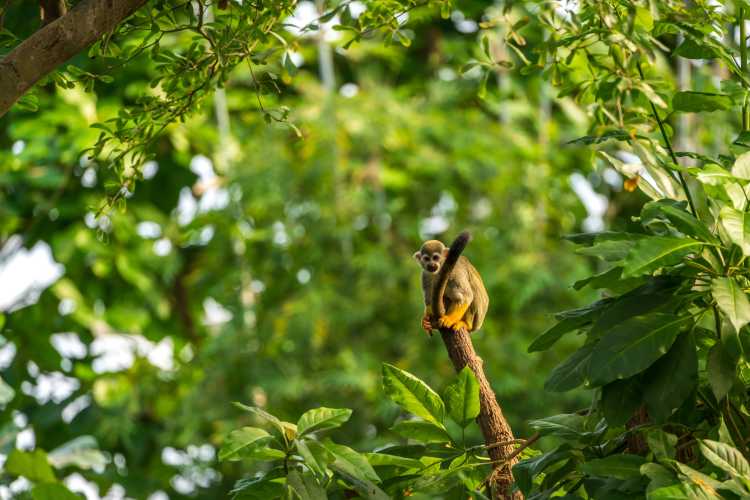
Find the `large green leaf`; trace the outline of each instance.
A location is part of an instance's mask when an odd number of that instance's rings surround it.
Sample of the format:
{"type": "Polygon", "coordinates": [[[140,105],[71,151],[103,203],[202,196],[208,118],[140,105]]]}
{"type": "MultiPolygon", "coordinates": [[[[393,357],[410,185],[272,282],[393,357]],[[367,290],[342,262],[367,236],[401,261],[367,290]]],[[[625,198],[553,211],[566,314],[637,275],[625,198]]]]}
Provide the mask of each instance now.
{"type": "Polygon", "coordinates": [[[581,470],[588,474],[607,478],[611,477],[623,480],[641,477],[640,468],[646,461],[643,457],[632,454],[618,454],[609,456],[599,459],[593,459],[586,462],[581,465],[581,470]]]}
{"type": "Polygon", "coordinates": [[[644,370],[668,351],[681,329],[693,320],[690,316],[679,317],[671,314],[655,313],[645,316],[634,317],[613,328],[599,340],[592,353],[589,369],[589,377],[592,384],[597,386],[605,384],[614,380],[627,378],[644,370]]]}
{"type": "Polygon", "coordinates": [[[421,469],[425,466],[421,461],[411,458],[403,457],[395,455],[383,453],[366,453],[365,455],[372,466],[376,467],[379,466],[392,466],[409,469],[413,469],[416,468],[421,469]]]}
{"type": "Polygon", "coordinates": [[[712,244],[718,243],[718,241],[705,224],[696,218],[682,207],[681,204],[672,200],[659,200],[647,203],[643,208],[641,212],[641,219],[643,224],[647,224],[656,219],[665,219],[671,223],[675,228],[684,234],[712,244]]]}
{"type": "Polygon", "coordinates": [[[234,458],[241,458],[237,455],[243,450],[251,446],[256,446],[265,443],[271,439],[270,434],[263,429],[252,427],[243,427],[243,428],[232,431],[226,439],[219,452],[218,457],[221,461],[234,458]]]}
{"type": "Polygon", "coordinates": [[[479,415],[480,409],[479,384],[471,368],[467,364],[459,373],[456,381],[445,389],[444,397],[449,416],[462,427],[469,425],[473,419],[479,415]]]}
{"type": "Polygon", "coordinates": [[[371,480],[361,478],[361,477],[351,474],[349,470],[341,467],[338,461],[331,466],[336,472],[340,476],[359,494],[361,498],[368,500],[391,500],[391,497],[387,494],[371,480]]]}
{"type": "Polygon", "coordinates": [[[685,255],[699,250],[703,243],[689,238],[679,238],[660,236],[653,236],[638,240],[625,258],[622,276],[626,278],[649,273],[660,267],[678,263],[685,255]]]}
{"type": "Polygon", "coordinates": [[[394,425],[391,430],[406,438],[424,442],[450,442],[451,438],[443,427],[428,421],[416,420],[405,420],[394,425]]]}
{"type": "Polygon", "coordinates": [[[682,91],[675,94],[672,100],[672,105],[675,111],[690,112],[709,112],[730,109],[733,104],[731,98],[727,95],[711,93],[690,91],[682,91]]]}
{"type": "Polygon", "coordinates": [[[564,392],[577,387],[586,382],[592,353],[595,346],[595,343],[585,345],[560,364],[553,369],[544,385],[544,390],[555,392],[564,392]]]}
{"type": "Polygon", "coordinates": [[[327,495],[325,490],[312,475],[299,472],[298,470],[292,469],[287,476],[288,484],[301,500],[327,500],[327,495]]]}
{"type": "Polygon", "coordinates": [[[705,458],[718,467],[728,473],[734,478],[742,478],[746,481],[750,481],[750,465],[744,456],[735,448],[725,443],[709,440],[700,440],[700,449],[705,458]]]}
{"type": "Polygon", "coordinates": [[[732,167],[731,172],[732,176],[737,179],[750,180],[750,152],[745,152],[737,157],[732,167]]]}
{"type": "Polygon", "coordinates": [[[556,318],[561,321],[551,327],[536,338],[528,348],[528,353],[546,350],[557,342],[566,333],[579,329],[588,324],[600,316],[607,306],[613,302],[611,299],[604,299],[584,307],[556,314],[556,318]]]}
{"type": "Polygon", "coordinates": [[[746,212],[738,210],[728,206],[721,208],[720,217],[721,223],[732,242],[739,246],[745,256],[750,255],[750,217],[746,212]]]}
{"type": "Polygon", "coordinates": [[[54,482],[56,479],[45,452],[39,449],[28,452],[22,451],[15,449],[9,455],[5,463],[4,468],[6,473],[16,476],[22,476],[34,482],[54,482]]]}
{"type": "Polygon", "coordinates": [[[445,406],[440,396],[421,380],[412,374],[384,362],[382,369],[383,377],[383,386],[386,393],[392,400],[408,411],[427,420],[439,425],[443,425],[445,414],[445,406]]]}
{"type": "Polygon", "coordinates": [[[315,473],[322,477],[326,475],[326,469],[329,463],[333,462],[334,458],[332,454],[322,445],[316,441],[304,439],[297,439],[295,443],[297,450],[304,460],[305,464],[315,473]]]}
{"type": "Polygon", "coordinates": [[[696,176],[697,180],[703,184],[712,186],[721,185],[730,182],[734,182],[736,179],[730,171],[718,165],[711,164],[705,166],[697,172],[696,176]]]}
{"type": "Polygon", "coordinates": [[[364,455],[346,446],[330,442],[325,443],[326,448],[334,457],[334,461],[332,465],[352,476],[360,479],[364,481],[380,482],[380,479],[364,455]]]}
{"type": "Polygon", "coordinates": [[[718,400],[722,400],[730,390],[736,378],[736,361],[729,356],[720,342],[717,342],[709,351],[706,368],[709,383],[714,394],[718,400]]]}
{"type": "Polygon", "coordinates": [[[738,283],[733,278],[721,277],[713,279],[711,288],[712,294],[722,312],[724,312],[734,327],[737,332],[744,326],[750,322],[750,302],[746,294],[738,283]]]}
{"type": "Polygon", "coordinates": [[[348,409],[337,409],[322,407],[309,410],[302,415],[297,423],[297,431],[299,436],[309,433],[338,427],[348,420],[352,414],[352,410],[348,409]]]}
{"type": "Polygon", "coordinates": [[[642,404],[643,392],[643,388],[640,380],[637,376],[623,380],[616,380],[602,387],[601,402],[602,410],[608,424],[612,427],[624,425],[632,416],[635,410],[642,404]]]}
{"type": "Polygon", "coordinates": [[[581,437],[585,432],[585,418],[577,414],[560,414],[549,417],[530,421],[529,425],[533,428],[538,431],[541,436],[554,435],[566,439],[576,439],[581,437]]]}
{"type": "Polygon", "coordinates": [[[678,337],[666,355],[659,359],[645,371],[644,379],[649,382],[645,385],[643,396],[647,406],[649,416],[658,423],[666,421],[673,412],[680,407],[687,397],[692,393],[698,382],[698,361],[695,342],[691,331],[678,337]]]}

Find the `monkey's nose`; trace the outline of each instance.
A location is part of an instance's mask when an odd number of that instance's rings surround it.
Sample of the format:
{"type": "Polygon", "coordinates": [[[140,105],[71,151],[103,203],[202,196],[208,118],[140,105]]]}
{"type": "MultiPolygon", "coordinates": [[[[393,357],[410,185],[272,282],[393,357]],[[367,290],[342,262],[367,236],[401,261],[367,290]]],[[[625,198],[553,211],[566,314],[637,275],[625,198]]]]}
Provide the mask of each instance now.
{"type": "Polygon", "coordinates": [[[430,272],[434,272],[437,271],[438,267],[437,264],[428,264],[428,269],[430,272]]]}

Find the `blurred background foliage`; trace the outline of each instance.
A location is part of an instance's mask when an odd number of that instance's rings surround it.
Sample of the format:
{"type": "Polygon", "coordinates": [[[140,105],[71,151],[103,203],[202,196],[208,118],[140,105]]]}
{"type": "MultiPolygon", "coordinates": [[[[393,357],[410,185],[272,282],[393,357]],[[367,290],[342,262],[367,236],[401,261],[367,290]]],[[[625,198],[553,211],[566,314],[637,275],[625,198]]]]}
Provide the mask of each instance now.
{"type": "MultiPolygon", "coordinates": [[[[94,436],[102,453],[84,467],[62,467],[70,488],[90,480],[100,492],[145,499],[159,491],[173,498],[221,498],[244,472],[238,463],[217,463],[215,451],[228,431],[250,418],[231,405],[232,400],[257,405],[291,421],[308,408],[322,405],[355,409],[341,442],[367,449],[401,439],[387,430],[400,412],[380,389],[380,363],[394,363],[442,389],[454,374],[439,339],[426,337],[419,325],[422,310],[418,268],[411,256],[425,238],[451,239],[464,228],[475,236],[466,253],[482,274],[492,300],[488,320],[474,341],[500,402],[517,436],[527,436],[529,418],[578,409],[590,403],[586,393],[552,394],[541,389],[549,369],[571,352],[576,339],[547,354],[526,355],[529,342],[552,323],[550,313],[584,304],[594,298],[569,286],[597,264],[575,254],[561,236],[589,224],[624,225],[643,195],[620,192],[621,178],[591,167],[593,160],[587,149],[565,143],[587,133],[585,109],[563,99],[554,103],[545,75],[497,70],[482,89],[480,70],[460,70],[483,50],[477,25],[498,7],[489,1],[458,1],[446,20],[434,9],[412,9],[405,25],[410,44],[386,44],[376,37],[342,48],[347,39],[334,30],[298,35],[292,61],[279,73],[281,93],[261,95],[265,109],[287,108],[301,138],[286,123],[266,123],[247,65],[235,68],[222,91],[184,122],[171,124],[153,145],[143,178],[116,209],[96,216],[115,172],[81,155],[100,135],[91,125],[112,116],[145,91],[158,68],[148,57],[137,58],[89,92],[42,85],[36,91],[36,112],[19,106],[0,120],[0,294],[14,299],[3,303],[0,374],[4,380],[0,453],[17,447],[52,450],[80,436],[94,436]],[[55,263],[52,281],[21,290],[20,257],[49,245],[55,263]],[[576,174],[605,209],[591,214],[570,186],[576,174]]],[[[35,4],[14,3],[5,22],[37,16],[35,4]]],[[[71,63],[84,71],[101,72],[98,61],[79,54],[71,63]]],[[[3,496],[25,487],[3,476],[3,496]]],[[[532,44],[542,42],[532,25],[523,32],[532,44]]],[[[310,2],[298,2],[299,15],[317,8],[310,2]]]]}

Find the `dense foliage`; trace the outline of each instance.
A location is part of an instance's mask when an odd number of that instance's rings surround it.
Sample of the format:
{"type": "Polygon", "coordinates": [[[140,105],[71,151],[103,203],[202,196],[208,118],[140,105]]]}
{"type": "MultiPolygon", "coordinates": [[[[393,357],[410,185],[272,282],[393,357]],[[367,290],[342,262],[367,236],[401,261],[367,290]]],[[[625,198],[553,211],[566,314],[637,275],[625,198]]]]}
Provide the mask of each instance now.
{"type": "Polygon", "coordinates": [[[544,387],[552,391],[566,391],[582,385],[594,390],[591,407],[576,413],[559,415],[534,423],[543,436],[558,436],[560,444],[549,452],[520,463],[515,470],[519,488],[538,499],[560,492],[587,498],[745,498],[750,495],[748,377],[746,325],[750,322],[746,241],[750,230],[747,220],[750,155],[747,151],[748,117],[747,40],[745,32],[746,2],[613,2],[581,2],[576,10],[539,11],[549,36],[536,64],[562,91],[590,110],[594,118],[590,134],[575,142],[594,145],[600,158],[625,175],[631,188],[639,187],[653,201],[646,202],[628,230],[573,235],[569,238],[580,246],[579,253],[603,260],[602,272],[577,282],[574,287],[602,290],[602,298],[587,306],[558,314],[559,321],[530,345],[530,352],[550,349],[562,336],[578,331],[584,335],[583,345],[552,371],[544,387]],[[715,113],[694,119],[676,133],[669,123],[689,113],[715,113]],[[677,70],[689,60],[699,62],[693,82],[677,70]],[[702,133],[711,126],[711,144],[704,143],[702,133]],[[726,43],[736,32],[739,43],[726,43]]]}

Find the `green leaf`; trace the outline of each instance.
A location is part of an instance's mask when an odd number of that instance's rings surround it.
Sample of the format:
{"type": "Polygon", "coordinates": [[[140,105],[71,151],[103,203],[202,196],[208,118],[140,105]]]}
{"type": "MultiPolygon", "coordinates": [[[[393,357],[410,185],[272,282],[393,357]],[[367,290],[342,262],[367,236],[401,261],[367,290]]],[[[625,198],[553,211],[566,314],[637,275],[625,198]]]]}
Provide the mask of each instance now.
{"type": "Polygon", "coordinates": [[[14,449],[7,458],[4,468],[7,473],[14,476],[22,476],[33,482],[55,482],[56,479],[45,452],[39,449],[30,452],[26,452],[14,449]]]}
{"type": "Polygon", "coordinates": [[[700,449],[705,458],[713,464],[728,473],[734,478],[743,478],[746,480],[750,479],[750,465],[743,455],[735,448],[727,444],[721,442],[709,440],[700,440],[700,449]]]}
{"type": "Polygon", "coordinates": [[[298,451],[303,458],[306,465],[315,473],[322,477],[326,475],[327,465],[334,461],[333,455],[322,445],[316,441],[299,439],[301,440],[295,440],[296,447],[298,451]]]}
{"type": "Polygon", "coordinates": [[[535,457],[520,461],[513,467],[513,473],[516,483],[523,493],[528,496],[532,487],[532,479],[536,477],[547,468],[555,464],[567,459],[571,456],[570,444],[565,444],[547,453],[535,457]]]}
{"type": "Polygon", "coordinates": [[[441,426],[445,417],[445,407],[441,398],[428,385],[412,374],[384,362],[382,369],[383,377],[383,386],[386,394],[395,402],[411,413],[441,426]]]}
{"type": "Polygon", "coordinates": [[[554,368],[550,374],[544,385],[545,390],[553,392],[564,392],[577,387],[586,382],[589,369],[592,353],[596,344],[591,343],[583,346],[562,363],[554,368]]]}
{"type": "Polygon", "coordinates": [[[738,210],[728,206],[724,206],[720,212],[720,220],[727,234],[733,243],[739,246],[745,256],[750,256],[750,217],[746,212],[738,210]]]}
{"type": "Polygon", "coordinates": [[[475,375],[467,364],[459,373],[456,381],[445,389],[444,397],[449,416],[458,424],[464,428],[471,423],[471,421],[479,415],[480,408],[479,385],[475,375]]]}
{"type": "Polygon", "coordinates": [[[561,320],[537,337],[528,348],[528,353],[546,350],[557,342],[564,334],[581,328],[590,323],[601,315],[606,308],[612,301],[609,299],[605,299],[581,308],[563,312],[556,315],[557,318],[561,320]]]}
{"type": "Polygon", "coordinates": [[[731,174],[734,178],[739,179],[746,180],[750,180],[750,152],[745,152],[736,158],[731,170],[731,174]]]}
{"type": "Polygon", "coordinates": [[[682,207],[680,203],[675,202],[672,200],[660,200],[650,202],[645,205],[641,212],[641,217],[642,223],[647,224],[651,221],[660,217],[669,221],[674,227],[685,235],[692,236],[703,241],[717,245],[718,241],[704,223],[700,221],[682,207]]]}
{"type": "Polygon", "coordinates": [[[671,459],[675,456],[678,439],[676,435],[669,433],[657,428],[648,429],[646,436],[648,447],[654,454],[657,459],[671,459]]]}
{"type": "Polygon", "coordinates": [[[625,240],[609,240],[595,243],[592,247],[577,248],[576,252],[582,255],[596,257],[609,262],[619,262],[627,256],[635,245],[635,241],[625,240]]]}
{"type": "Polygon", "coordinates": [[[345,482],[352,486],[361,497],[368,500],[391,500],[391,497],[371,481],[354,475],[347,470],[339,466],[338,462],[332,465],[332,467],[340,476],[344,478],[345,482]]]}
{"type": "Polygon", "coordinates": [[[277,468],[262,476],[243,479],[237,482],[231,492],[233,500],[264,500],[281,498],[287,490],[286,485],[277,478],[284,477],[284,472],[282,468],[277,468]]]}
{"type": "Polygon", "coordinates": [[[732,278],[721,277],[713,279],[711,288],[712,294],[722,312],[727,316],[737,332],[744,326],[750,322],[750,302],[739,284],[732,278]]]}
{"type": "Polygon", "coordinates": [[[715,186],[724,184],[728,182],[732,182],[736,180],[730,171],[718,165],[710,164],[712,165],[707,165],[697,172],[696,179],[703,184],[708,185],[715,186]]]}
{"type": "Polygon", "coordinates": [[[697,41],[691,38],[687,38],[674,50],[673,54],[689,59],[713,59],[717,57],[716,53],[713,48],[697,41]]]}
{"type": "Polygon", "coordinates": [[[723,497],[716,491],[722,487],[721,483],[707,475],[700,472],[682,463],[673,460],[672,463],[688,481],[682,481],[687,484],[692,494],[688,498],[703,498],[720,499],[723,497]]]}
{"type": "Polygon", "coordinates": [[[287,476],[288,484],[301,500],[327,500],[327,495],[325,490],[316,480],[311,474],[303,474],[296,470],[291,470],[287,476]]]}
{"type": "Polygon", "coordinates": [[[677,338],[667,354],[662,357],[646,370],[644,378],[648,382],[644,388],[643,397],[646,403],[649,416],[657,423],[666,421],[676,409],[680,407],[687,398],[693,391],[698,382],[698,361],[695,342],[692,332],[687,332],[677,338]]]}
{"type": "Polygon", "coordinates": [[[382,453],[366,453],[365,455],[372,466],[392,466],[409,469],[420,469],[424,467],[424,465],[421,461],[411,458],[382,453]]]}
{"type": "Polygon", "coordinates": [[[258,407],[249,406],[238,402],[234,402],[234,405],[239,408],[252,413],[266,422],[271,424],[279,433],[282,438],[288,442],[287,428],[282,421],[273,415],[258,407]]]}
{"type": "Polygon", "coordinates": [[[640,468],[646,461],[643,457],[632,454],[618,454],[599,459],[593,459],[586,462],[581,465],[581,470],[588,474],[607,478],[612,477],[617,479],[624,480],[640,477],[640,468]]]}
{"type": "Polygon", "coordinates": [[[34,486],[34,487],[31,491],[31,498],[34,500],[81,500],[81,497],[67,489],[66,487],[58,483],[42,483],[34,486]]]}
{"type": "Polygon", "coordinates": [[[706,369],[707,369],[708,380],[714,394],[719,401],[723,399],[727,394],[734,383],[736,374],[736,363],[726,352],[719,341],[709,351],[706,369]]]}
{"type": "Polygon", "coordinates": [[[693,320],[690,316],[679,317],[671,314],[656,313],[645,316],[634,317],[611,329],[596,345],[592,353],[589,369],[589,377],[593,385],[602,385],[618,379],[628,378],[644,370],[668,351],[681,329],[693,320]]]}
{"type": "Polygon", "coordinates": [[[690,112],[710,112],[731,109],[733,104],[731,99],[728,95],[711,93],[691,91],[682,91],[675,94],[672,100],[672,106],[675,111],[690,112]]]}
{"type": "Polygon", "coordinates": [[[703,243],[689,238],[679,238],[659,236],[654,236],[638,240],[625,259],[622,277],[626,278],[649,273],[661,267],[678,263],[685,255],[699,250],[703,243]]]}
{"type": "Polygon", "coordinates": [[[612,427],[624,425],[632,416],[635,410],[642,404],[643,390],[640,380],[636,378],[629,378],[629,379],[614,381],[602,387],[601,402],[602,410],[608,424],[612,427]]]}
{"type": "Polygon", "coordinates": [[[406,420],[397,423],[390,429],[393,431],[406,438],[424,442],[450,442],[451,438],[443,427],[437,425],[431,422],[419,420],[406,420]]]}
{"type": "Polygon", "coordinates": [[[352,413],[351,409],[335,409],[323,407],[309,410],[302,415],[297,423],[297,431],[300,437],[308,433],[335,428],[341,426],[344,422],[348,421],[352,413]]]}
{"type": "Polygon", "coordinates": [[[334,461],[332,465],[352,476],[364,481],[380,482],[380,479],[368,461],[365,456],[346,446],[329,442],[324,445],[329,452],[334,456],[334,461]]]}
{"type": "Polygon", "coordinates": [[[579,439],[585,432],[584,426],[585,420],[583,416],[576,414],[560,414],[549,417],[543,419],[533,420],[529,422],[530,426],[539,432],[540,436],[553,435],[566,439],[579,439]]]}
{"type": "Polygon", "coordinates": [[[263,429],[252,427],[243,427],[243,428],[232,431],[226,439],[218,455],[219,460],[222,461],[233,458],[238,458],[239,452],[251,446],[263,444],[271,439],[270,434],[263,429]]]}

